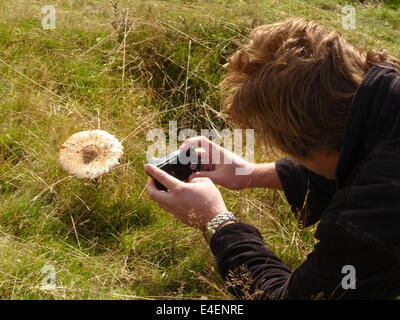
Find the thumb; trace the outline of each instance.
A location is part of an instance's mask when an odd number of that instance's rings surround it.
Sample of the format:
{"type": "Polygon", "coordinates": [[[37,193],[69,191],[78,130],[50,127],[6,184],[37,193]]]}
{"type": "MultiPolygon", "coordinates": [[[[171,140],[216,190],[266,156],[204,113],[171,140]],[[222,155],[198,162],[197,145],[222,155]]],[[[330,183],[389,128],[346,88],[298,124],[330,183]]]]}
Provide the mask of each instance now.
{"type": "Polygon", "coordinates": [[[212,181],[216,176],[216,172],[214,171],[197,171],[199,172],[195,172],[189,176],[189,181],[195,178],[204,177],[210,178],[212,181]]]}

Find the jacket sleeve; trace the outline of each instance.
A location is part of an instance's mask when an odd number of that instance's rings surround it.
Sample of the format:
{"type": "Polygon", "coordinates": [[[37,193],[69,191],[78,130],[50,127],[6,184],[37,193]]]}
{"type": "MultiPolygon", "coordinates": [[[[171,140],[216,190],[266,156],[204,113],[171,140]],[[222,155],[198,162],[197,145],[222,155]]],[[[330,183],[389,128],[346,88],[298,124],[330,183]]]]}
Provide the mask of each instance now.
{"type": "Polygon", "coordinates": [[[335,180],[330,180],[307,169],[290,158],[280,158],[275,164],[277,173],[279,177],[287,200],[299,223],[303,227],[309,226],[320,220],[322,213],[327,206],[331,198],[337,189],[335,180]]]}
{"type": "Polygon", "coordinates": [[[308,255],[306,261],[293,272],[274,254],[265,246],[260,232],[253,226],[243,223],[235,223],[225,226],[216,232],[211,240],[211,249],[216,258],[219,270],[223,278],[227,281],[229,290],[237,297],[241,299],[302,299],[387,299],[394,298],[399,289],[399,261],[387,253],[359,240],[338,225],[322,223],[318,226],[316,236],[321,241],[315,245],[315,250],[308,255]],[[345,278],[347,274],[342,272],[345,266],[354,267],[354,284],[351,277],[345,278]],[[341,286],[344,280],[345,286],[341,286]]]}

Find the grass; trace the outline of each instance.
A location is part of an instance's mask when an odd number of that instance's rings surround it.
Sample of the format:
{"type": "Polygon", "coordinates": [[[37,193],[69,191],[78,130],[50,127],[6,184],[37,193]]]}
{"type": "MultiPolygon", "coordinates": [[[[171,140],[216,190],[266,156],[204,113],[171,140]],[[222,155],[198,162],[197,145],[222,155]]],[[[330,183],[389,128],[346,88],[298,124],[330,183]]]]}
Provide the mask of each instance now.
{"type": "MultiPolygon", "coordinates": [[[[357,30],[341,30],[341,7],[346,2],[329,0],[238,1],[234,0],[152,1],[80,1],[52,0],[57,12],[57,30],[41,29],[41,7],[49,3],[42,1],[2,0],[0,6],[0,219],[0,299],[232,299],[218,273],[214,260],[200,233],[176,221],[147,197],[144,189],[147,178],[142,169],[147,146],[146,133],[153,128],[168,129],[168,121],[177,119],[179,128],[225,128],[226,124],[220,110],[218,85],[223,75],[222,64],[255,25],[278,21],[291,16],[301,16],[320,21],[343,32],[349,40],[367,48],[386,49],[391,55],[400,56],[398,44],[400,20],[396,2],[352,1],[357,9],[357,30]],[[79,181],[72,179],[60,169],[57,160],[60,145],[74,132],[96,128],[105,129],[123,141],[125,152],[124,163],[98,182],[79,181]],[[58,288],[46,291],[40,286],[46,275],[41,270],[46,265],[54,266],[58,288]]],[[[266,242],[289,267],[296,268],[313,248],[313,227],[303,230],[299,229],[282,193],[269,190],[248,190],[237,192],[222,190],[228,206],[242,220],[254,224],[263,232],[266,242]]],[[[270,155],[256,154],[259,161],[271,160],[270,155]]]]}

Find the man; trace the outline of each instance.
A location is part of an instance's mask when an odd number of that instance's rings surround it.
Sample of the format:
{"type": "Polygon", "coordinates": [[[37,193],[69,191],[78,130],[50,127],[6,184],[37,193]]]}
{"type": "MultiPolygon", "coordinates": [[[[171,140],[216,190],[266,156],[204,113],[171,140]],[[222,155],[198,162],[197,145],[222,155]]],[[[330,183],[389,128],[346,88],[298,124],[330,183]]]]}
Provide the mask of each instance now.
{"type": "Polygon", "coordinates": [[[291,156],[268,164],[251,164],[202,137],[191,138],[181,148],[200,145],[209,151],[205,156],[212,158],[210,150],[222,154],[222,164],[208,165],[207,170],[193,174],[188,183],[182,182],[151,165],[146,165],[144,170],[169,188],[168,192],[156,190],[153,179],[148,185],[149,196],[186,224],[205,229],[213,233],[210,244],[222,275],[227,281],[238,275],[238,270],[246,270],[248,284],[237,282],[233,292],[240,298],[252,297],[259,299],[391,299],[400,295],[400,61],[383,52],[365,51],[346,42],[338,32],[328,30],[321,24],[303,19],[292,19],[280,23],[261,26],[252,31],[249,42],[228,59],[228,72],[223,82],[225,110],[234,122],[243,128],[254,128],[267,146],[272,146],[291,156]],[[259,231],[253,226],[237,221],[233,215],[228,213],[222,197],[214,183],[233,189],[260,187],[282,189],[301,225],[308,226],[319,221],[315,236],[319,241],[304,263],[292,272],[266,246],[259,231]],[[237,168],[249,170],[249,175],[235,175],[237,168]],[[353,276],[343,281],[347,272],[353,276]]]}

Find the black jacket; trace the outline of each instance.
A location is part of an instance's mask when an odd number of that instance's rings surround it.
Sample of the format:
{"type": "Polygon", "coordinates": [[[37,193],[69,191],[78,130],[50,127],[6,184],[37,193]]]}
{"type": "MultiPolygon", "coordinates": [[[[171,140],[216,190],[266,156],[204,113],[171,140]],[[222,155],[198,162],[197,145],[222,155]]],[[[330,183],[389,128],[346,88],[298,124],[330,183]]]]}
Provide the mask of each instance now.
{"type": "Polygon", "coordinates": [[[230,224],[217,231],[211,240],[211,249],[217,260],[219,269],[223,277],[236,285],[232,286],[232,290],[239,298],[278,299],[390,299],[400,296],[400,77],[390,65],[374,67],[369,71],[355,94],[348,116],[335,180],[330,180],[310,171],[289,158],[277,160],[276,166],[287,200],[303,226],[308,226],[320,220],[315,235],[319,241],[304,263],[292,272],[264,245],[260,232],[253,226],[243,223],[230,224]],[[355,276],[353,285],[349,286],[349,266],[354,270],[355,276]],[[240,273],[246,275],[237,281],[240,273]],[[243,272],[238,272],[240,265],[243,272]]]}

